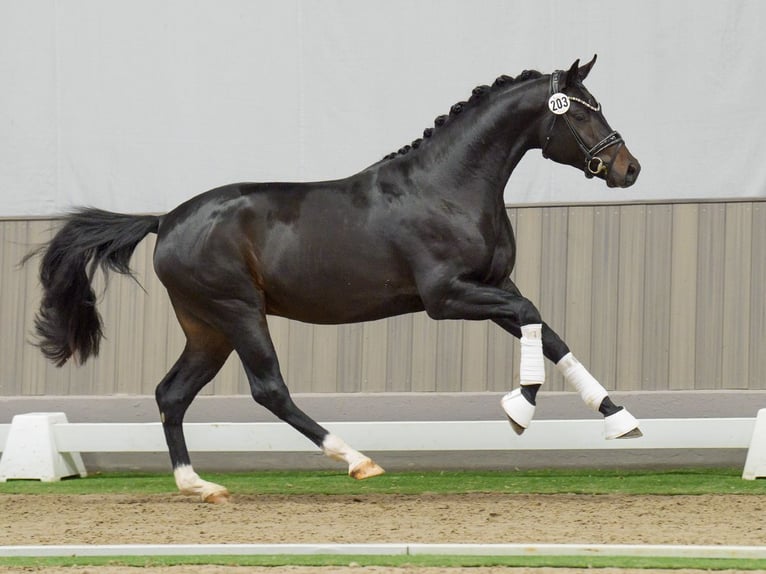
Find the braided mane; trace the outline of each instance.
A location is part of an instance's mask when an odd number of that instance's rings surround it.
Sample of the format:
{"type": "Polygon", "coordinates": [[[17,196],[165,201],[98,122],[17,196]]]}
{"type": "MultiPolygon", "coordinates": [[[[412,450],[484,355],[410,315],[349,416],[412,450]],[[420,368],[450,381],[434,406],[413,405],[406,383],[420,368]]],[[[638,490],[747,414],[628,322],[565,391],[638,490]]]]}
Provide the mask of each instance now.
{"type": "Polygon", "coordinates": [[[424,130],[423,137],[418,138],[394,152],[389,153],[382,159],[387,160],[396,158],[398,156],[405,155],[411,151],[420,147],[424,140],[431,137],[437,129],[445,125],[449,120],[454,118],[470,106],[479,104],[486,99],[486,96],[492,92],[520,83],[530,80],[539,78],[543,75],[538,71],[534,70],[524,70],[520,75],[515,78],[507,75],[502,75],[497,78],[491,86],[487,85],[480,85],[473,89],[470,98],[466,101],[461,101],[451,106],[449,114],[441,115],[437,116],[434,121],[434,127],[429,127],[424,130]]]}

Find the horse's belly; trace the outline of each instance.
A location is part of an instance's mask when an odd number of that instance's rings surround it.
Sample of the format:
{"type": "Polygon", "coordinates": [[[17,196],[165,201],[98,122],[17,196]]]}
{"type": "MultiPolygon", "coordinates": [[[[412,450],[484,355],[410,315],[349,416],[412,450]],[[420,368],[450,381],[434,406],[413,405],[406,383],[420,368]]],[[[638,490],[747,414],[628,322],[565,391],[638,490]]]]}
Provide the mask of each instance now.
{"type": "Polygon", "coordinates": [[[384,279],[375,281],[357,276],[347,275],[328,280],[317,277],[305,277],[300,281],[294,282],[282,280],[265,288],[268,313],[306,322],[322,324],[338,324],[372,320],[422,310],[422,302],[414,286],[405,285],[384,279]]]}

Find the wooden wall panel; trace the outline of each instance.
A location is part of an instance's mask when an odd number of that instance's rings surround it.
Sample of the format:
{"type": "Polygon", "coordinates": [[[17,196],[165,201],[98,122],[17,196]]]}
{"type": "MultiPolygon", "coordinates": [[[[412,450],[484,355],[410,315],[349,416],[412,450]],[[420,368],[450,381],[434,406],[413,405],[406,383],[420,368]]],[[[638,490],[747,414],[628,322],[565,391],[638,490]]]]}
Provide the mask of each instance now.
{"type": "Polygon", "coordinates": [[[723,321],[723,301],[725,242],[725,224],[726,206],[722,204],[703,204],[700,208],[698,235],[698,245],[696,329],[695,339],[696,343],[695,361],[696,365],[695,388],[702,389],[712,389],[721,388],[723,339],[721,333],[721,328],[723,321]]]}
{"type": "Polygon", "coordinates": [[[310,384],[309,388],[302,388],[303,392],[335,392],[338,376],[338,343],[337,328],[330,326],[318,325],[313,327],[313,355],[312,359],[313,367],[309,380],[310,384]]]}
{"type": "Polygon", "coordinates": [[[673,206],[672,237],[668,247],[671,251],[670,324],[668,388],[672,390],[690,390],[694,388],[696,372],[696,322],[697,268],[698,263],[697,250],[699,214],[699,206],[695,204],[681,204],[673,206]]]}
{"type": "Polygon", "coordinates": [[[723,274],[723,313],[721,327],[722,344],[721,361],[722,376],[730,380],[728,387],[746,389],[748,382],[750,321],[752,317],[750,306],[751,281],[742,279],[752,277],[751,263],[752,257],[752,204],[737,203],[726,205],[723,274]]]}
{"type": "Polygon", "coordinates": [[[671,271],[672,265],[671,252],[668,248],[672,241],[672,223],[673,219],[672,206],[668,205],[647,205],[645,225],[645,249],[643,293],[642,344],[642,380],[639,388],[646,390],[667,390],[669,383],[669,370],[671,282],[671,271]]]}
{"type": "MultiPolygon", "coordinates": [[[[34,299],[36,294],[29,289],[30,275],[16,269],[27,250],[26,246],[29,241],[29,226],[27,222],[13,221],[3,226],[1,235],[3,246],[0,257],[3,273],[0,277],[0,318],[2,322],[3,340],[14,338],[26,339],[32,328],[31,313],[26,312],[28,299],[34,299]]],[[[25,381],[18,374],[18,367],[28,362],[25,357],[27,346],[18,344],[14,345],[2,344],[0,348],[0,393],[5,394],[23,394],[25,381]]],[[[42,390],[39,384],[45,380],[38,375],[31,378],[27,387],[42,390]]],[[[35,267],[34,262],[27,267],[35,267]]]]}
{"type": "MultiPolygon", "coordinates": [[[[350,324],[337,327],[339,333],[338,346],[338,376],[336,392],[363,392],[362,375],[363,324],[350,324]]],[[[295,384],[290,376],[288,383],[294,391],[300,391],[301,387],[295,384]]],[[[291,355],[285,358],[291,365],[300,359],[291,355]]]]}
{"type": "Polygon", "coordinates": [[[594,275],[593,254],[595,210],[589,207],[574,207],[569,210],[566,252],[566,270],[565,301],[566,325],[557,327],[559,332],[568,342],[571,350],[583,364],[591,365],[591,358],[593,325],[592,320],[592,296],[594,275]]]}
{"type": "Polygon", "coordinates": [[[586,365],[592,373],[608,389],[617,388],[617,366],[618,348],[617,344],[619,264],[620,249],[620,208],[614,206],[594,207],[593,276],[591,300],[591,346],[590,363],[586,365]]]}
{"type": "Polygon", "coordinates": [[[425,312],[420,312],[413,315],[413,330],[411,356],[412,368],[412,391],[423,392],[440,390],[441,387],[437,387],[437,364],[441,358],[437,358],[437,351],[436,344],[438,323],[428,318],[425,312]]]}
{"type": "Polygon", "coordinates": [[[490,322],[486,321],[467,321],[462,324],[461,373],[461,386],[460,390],[477,392],[487,390],[487,375],[488,330],[490,322]]]}
{"type": "Polygon", "coordinates": [[[464,325],[462,321],[448,320],[438,321],[436,329],[437,333],[435,355],[437,359],[436,364],[436,389],[440,391],[456,392],[461,390],[462,382],[461,378],[462,372],[462,337],[464,325]]]}
{"type": "Polygon", "coordinates": [[[388,326],[386,320],[379,320],[366,323],[363,326],[362,364],[362,388],[367,392],[382,392],[386,390],[388,342],[388,326]]]}
{"type": "Polygon", "coordinates": [[[645,250],[646,246],[646,207],[638,205],[636,209],[628,208],[620,208],[620,226],[617,298],[617,309],[610,309],[609,313],[616,312],[617,320],[617,348],[616,381],[615,388],[621,390],[633,390],[639,388],[642,380],[643,353],[644,305],[645,250]]]}
{"type": "MultiPolygon", "coordinates": [[[[701,389],[766,389],[766,257],[766,202],[726,203],[513,207],[508,210],[518,241],[517,267],[511,277],[525,295],[536,304],[545,320],[563,336],[577,356],[607,388],[624,390],[701,389]]],[[[137,247],[132,263],[143,289],[127,278],[113,276],[105,293],[102,278],[95,280],[105,333],[100,357],[82,366],[52,367],[28,341],[40,297],[36,261],[20,269],[16,264],[31,247],[50,237],[52,221],[0,220],[0,317],[5,335],[0,342],[0,395],[60,395],[150,394],[181,352],[185,341],[165,291],[152,269],[153,236],[137,247]]],[[[293,392],[397,392],[506,391],[518,384],[518,341],[491,322],[432,321],[423,312],[364,324],[317,327],[270,316],[269,323],[284,375],[293,392]]],[[[247,394],[249,385],[236,356],[231,357],[204,394],[247,394]]],[[[567,390],[556,370],[548,365],[547,390],[567,390]]]]}
{"type": "Polygon", "coordinates": [[[414,315],[404,315],[392,318],[387,321],[388,329],[388,351],[386,359],[386,391],[397,392],[405,392],[411,390],[413,381],[412,376],[413,332],[414,315]]]}
{"type": "Polygon", "coordinates": [[[748,360],[748,389],[766,389],[766,203],[755,203],[752,207],[752,234],[750,292],[750,320],[748,342],[749,347],[748,360]]]}

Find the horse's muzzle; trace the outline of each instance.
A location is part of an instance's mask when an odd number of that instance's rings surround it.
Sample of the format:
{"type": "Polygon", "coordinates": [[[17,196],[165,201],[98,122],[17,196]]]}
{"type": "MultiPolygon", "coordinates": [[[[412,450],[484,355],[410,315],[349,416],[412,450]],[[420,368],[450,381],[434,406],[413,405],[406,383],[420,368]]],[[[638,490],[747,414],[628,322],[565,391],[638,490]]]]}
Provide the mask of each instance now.
{"type": "Polygon", "coordinates": [[[605,179],[608,186],[613,187],[627,188],[633,185],[637,179],[641,169],[640,163],[629,151],[626,146],[622,145],[619,149],[612,160],[608,162],[609,166],[605,179]]]}

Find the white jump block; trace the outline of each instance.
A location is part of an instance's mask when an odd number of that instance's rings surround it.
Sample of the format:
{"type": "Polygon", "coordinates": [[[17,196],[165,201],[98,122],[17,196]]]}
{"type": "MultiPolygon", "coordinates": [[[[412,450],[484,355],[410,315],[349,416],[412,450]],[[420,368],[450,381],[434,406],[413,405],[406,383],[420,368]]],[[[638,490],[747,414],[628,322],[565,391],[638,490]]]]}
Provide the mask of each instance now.
{"type": "Polygon", "coordinates": [[[63,478],[78,475],[85,478],[86,471],[79,452],[59,452],[55,440],[53,429],[54,424],[68,423],[65,413],[29,413],[14,416],[0,460],[0,483],[12,479],[36,479],[45,482],[54,482],[63,478]]]}
{"type": "Polygon", "coordinates": [[[743,472],[742,479],[751,480],[758,478],[766,477],[766,409],[760,409],[757,414],[756,420],[743,472]]]}

